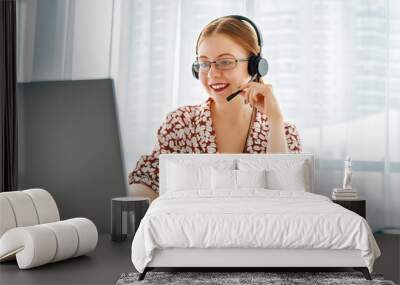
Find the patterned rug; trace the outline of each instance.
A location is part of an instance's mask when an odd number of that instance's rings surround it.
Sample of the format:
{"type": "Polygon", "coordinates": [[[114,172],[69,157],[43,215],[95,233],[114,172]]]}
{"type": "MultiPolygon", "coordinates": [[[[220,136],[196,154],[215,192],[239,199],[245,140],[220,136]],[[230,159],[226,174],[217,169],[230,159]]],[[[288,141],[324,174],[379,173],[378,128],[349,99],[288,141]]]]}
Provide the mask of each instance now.
{"type": "Polygon", "coordinates": [[[146,284],[155,284],[160,285],[167,284],[178,285],[195,284],[221,284],[225,285],[240,284],[277,284],[281,285],[302,284],[326,284],[330,285],[361,284],[379,284],[396,285],[392,281],[384,280],[382,275],[372,274],[372,281],[366,280],[361,272],[159,272],[151,271],[146,274],[145,280],[138,281],[139,273],[132,273],[122,274],[116,284],[121,285],[146,284]]]}

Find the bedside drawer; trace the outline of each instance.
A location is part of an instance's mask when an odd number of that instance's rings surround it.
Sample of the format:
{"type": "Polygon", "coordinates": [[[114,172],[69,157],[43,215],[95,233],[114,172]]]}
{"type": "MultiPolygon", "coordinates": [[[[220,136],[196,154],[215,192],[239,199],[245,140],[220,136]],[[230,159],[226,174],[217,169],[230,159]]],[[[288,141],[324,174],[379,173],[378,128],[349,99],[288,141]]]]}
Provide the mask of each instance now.
{"type": "Polygon", "coordinates": [[[366,200],[332,200],[333,202],[338,204],[347,209],[352,211],[356,213],[364,218],[366,218],[366,200]]]}

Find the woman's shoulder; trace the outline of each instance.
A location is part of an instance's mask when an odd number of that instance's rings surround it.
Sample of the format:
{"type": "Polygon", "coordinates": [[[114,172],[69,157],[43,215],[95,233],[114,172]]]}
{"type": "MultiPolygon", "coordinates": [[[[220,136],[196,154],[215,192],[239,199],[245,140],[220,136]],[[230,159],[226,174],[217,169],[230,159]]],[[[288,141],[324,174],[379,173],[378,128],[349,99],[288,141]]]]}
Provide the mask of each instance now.
{"type": "Polygon", "coordinates": [[[195,133],[197,126],[201,124],[201,121],[207,121],[207,104],[203,102],[203,103],[187,105],[181,106],[172,111],[168,113],[164,121],[158,130],[158,136],[163,137],[167,139],[173,138],[183,140],[191,137],[191,134],[195,133]]]}
{"type": "Polygon", "coordinates": [[[207,101],[201,103],[184,105],[179,107],[178,107],[172,111],[169,112],[166,117],[166,121],[170,123],[180,122],[182,121],[188,123],[191,121],[198,119],[196,118],[201,118],[207,111],[208,110],[208,106],[207,101]]]}

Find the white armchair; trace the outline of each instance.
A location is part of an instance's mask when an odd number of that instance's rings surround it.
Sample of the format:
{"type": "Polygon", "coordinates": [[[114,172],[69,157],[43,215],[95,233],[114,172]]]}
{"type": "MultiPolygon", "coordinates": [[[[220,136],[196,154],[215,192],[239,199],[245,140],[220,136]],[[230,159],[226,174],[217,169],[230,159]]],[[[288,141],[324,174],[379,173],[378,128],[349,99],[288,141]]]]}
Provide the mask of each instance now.
{"type": "Polygon", "coordinates": [[[0,262],[16,259],[20,269],[26,269],[83,255],[95,249],[98,239],[98,234],[97,229],[93,222],[85,218],[77,218],[61,221],[56,203],[50,193],[42,189],[28,189],[30,190],[7,192],[0,193],[0,262]]]}

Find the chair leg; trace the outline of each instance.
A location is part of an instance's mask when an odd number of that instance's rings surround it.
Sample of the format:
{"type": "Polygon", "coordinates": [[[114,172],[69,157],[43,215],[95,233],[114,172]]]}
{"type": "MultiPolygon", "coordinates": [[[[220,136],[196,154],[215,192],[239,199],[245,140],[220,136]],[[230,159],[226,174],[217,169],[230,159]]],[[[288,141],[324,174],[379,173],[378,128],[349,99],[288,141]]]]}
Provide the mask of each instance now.
{"type": "Polygon", "coordinates": [[[148,268],[146,267],[143,272],[139,274],[138,281],[140,281],[144,279],[146,274],[148,270],[148,268]]]}
{"type": "Polygon", "coordinates": [[[363,274],[366,280],[372,280],[371,276],[367,267],[355,267],[354,269],[358,271],[361,271],[363,274]]]}

